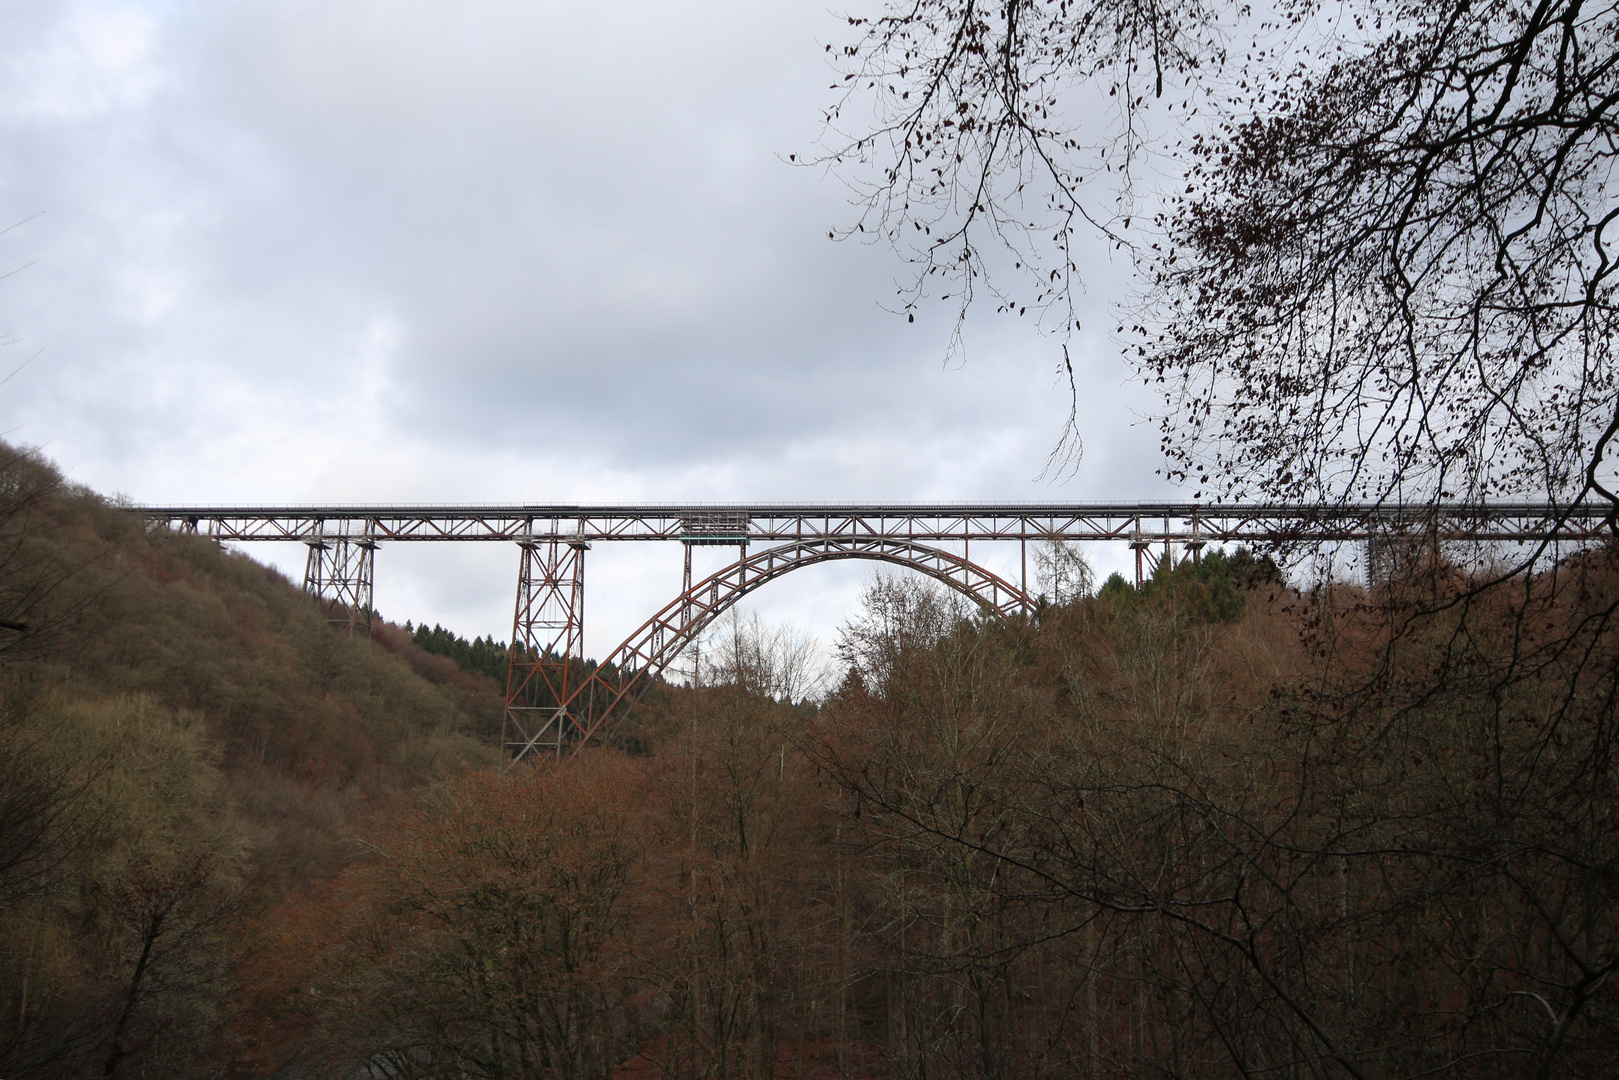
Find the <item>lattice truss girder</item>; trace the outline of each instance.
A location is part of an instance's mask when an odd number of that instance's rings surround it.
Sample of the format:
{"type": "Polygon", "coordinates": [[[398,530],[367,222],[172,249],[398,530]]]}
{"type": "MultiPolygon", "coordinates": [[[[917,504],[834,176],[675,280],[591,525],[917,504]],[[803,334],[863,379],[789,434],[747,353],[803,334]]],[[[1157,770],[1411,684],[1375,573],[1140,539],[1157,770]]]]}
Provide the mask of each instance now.
{"type": "Polygon", "coordinates": [[[1175,556],[1196,558],[1206,544],[1365,543],[1368,578],[1374,582],[1450,542],[1545,543],[1562,552],[1610,539],[1606,506],[1511,503],[1428,506],[1353,505],[1019,504],[818,504],[547,506],[128,507],[151,525],[224,541],[301,540],[310,545],[304,587],[348,633],[372,631],[374,554],[377,541],[517,541],[522,553],[503,741],[519,757],[542,746],[559,751],[589,739],[730,604],[757,586],[799,566],[836,558],[877,558],[926,572],[1003,615],[1029,602],[1022,592],[971,563],[965,551],[973,541],[1017,541],[1026,550],[1027,541],[1111,541],[1128,543],[1135,553],[1138,584],[1175,556]],[[681,541],[688,559],[681,595],[603,662],[613,676],[583,673],[583,553],[591,541],[681,541]],[[691,547],[775,544],[695,585],[690,580],[691,547]],[[926,546],[935,540],[962,543],[962,557],[926,546]]]}
{"type": "Polygon", "coordinates": [[[1022,504],[755,505],[732,507],[587,506],[210,507],[131,507],[126,511],[175,529],[227,541],[310,540],[337,536],[402,541],[531,541],[575,535],[587,542],[697,539],[701,542],[734,542],[730,536],[703,536],[729,530],[734,521],[754,544],[838,537],[881,536],[919,541],[979,540],[1184,541],[1197,534],[1210,543],[1342,542],[1416,529],[1436,532],[1441,541],[1526,542],[1557,536],[1569,541],[1588,541],[1605,535],[1606,506],[1592,504],[1570,507],[1539,503],[1449,504],[1439,507],[1376,504],[1298,505],[1272,504],[1022,504]]]}
{"type": "Polygon", "coordinates": [[[620,646],[565,701],[574,724],[569,735],[582,745],[624,712],[717,617],[751,591],[784,574],[809,565],[844,559],[878,560],[915,569],[958,590],[987,611],[1004,619],[1032,607],[1029,597],[1017,587],[960,555],[909,541],[870,536],[862,539],[808,540],[766,549],[744,558],[689,587],[648,620],[620,646]]]}
{"type": "Polygon", "coordinates": [[[584,558],[588,545],[574,538],[520,544],[520,565],[509,666],[502,743],[517,759],[541,747],[559,751],[579,727],[566,710],[580,674],[576,669],[583,656],[584,610],[584,558]]]}
{"type": "Polygon", "coordinates": [[[336,538],[309,539],[303,590],[317,602],[332,624],[345,628],[347,633],[371,636],[374,613],[373,591],[375,543],[368,539],[336,538]]]}

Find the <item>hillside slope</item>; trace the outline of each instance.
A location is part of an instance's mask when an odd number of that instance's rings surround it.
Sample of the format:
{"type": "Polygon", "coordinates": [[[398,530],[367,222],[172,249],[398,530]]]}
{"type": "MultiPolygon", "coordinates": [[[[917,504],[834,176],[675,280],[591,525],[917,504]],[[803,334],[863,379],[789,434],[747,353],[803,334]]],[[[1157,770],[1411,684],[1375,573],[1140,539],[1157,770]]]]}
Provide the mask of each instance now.
{"type": "Polygon", "coordinates": [[[155,532],[87,490],[71,485],[38,456],[0,445],[0,621],[27,629],[0,628],[0,1075],[177,1074],[221,1028],[216,1004],[229,972],[231,930],[241,917],[343,867],[354,855],[348,832],[364,816],[386,813],[412,787],[493,763],[500,688],[415,648],[404,633],[389,629],[377,642],[346,639],[279,573],[205,539],[155,532]]]}

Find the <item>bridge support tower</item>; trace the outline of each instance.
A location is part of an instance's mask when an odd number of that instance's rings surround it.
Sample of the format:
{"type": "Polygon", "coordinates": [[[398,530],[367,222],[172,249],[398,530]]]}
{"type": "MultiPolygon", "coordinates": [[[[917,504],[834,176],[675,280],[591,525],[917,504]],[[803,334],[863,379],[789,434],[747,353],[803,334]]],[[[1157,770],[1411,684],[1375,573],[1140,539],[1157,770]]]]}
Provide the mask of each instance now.
{"type": "MultiPolygon", "coordinates": [[[[750,520],[749,515],[726,510],[716,510],[688,514],[681,518],[679,537],[683,550],[683,570],[680,617],[683,625],[692,624],[698,604],[693,590],[693,547],[737,547],[738,568],[745,564],[748,551],[750,520]]],[[[700,641],[694,638],[686,650],[686,676],[691,686],[698,686],[702,676],[700,641]]]]}
{"type": "Polygon", "coordinates": [[[1159,559],[1152,550],[1153,540],[1146,538],[1138,521],[1134,527],[1129,545],[1135,556],[1135,586],[1137,590],[1142,589],[1145,583],[1157,570],[1159,559]]]}
{"type": "MultiPolygon", "coordinates": [[[[574,716],[566,706],[585,677],[583,662],[584,600],[584,557],[590,546],[580,537],[562,537],[520,542],[520,564],[501,745],[516,761],[536,751],[561,752],[573,736],[585,726],[586,716],[574,716]]],[[[571,707],[589,714],[589,695],[571,707]]]]}
{"type": "Polygon", "coordinates": [[[303,589],[325,612],[330,623],[345,630],[350,635],[371,636],[374,615],[373,593],[375,542],[368,539],[316,538],[306,541],[308,548],[303,589]]]}
{"type": "Polygon", "coordinates": [[[1200,519],[1195,513],[1184,523],[1192,527],[1184,539],[1175,538],[1169,518],[1165,518],[1161,535],[1162,553],[1153,551],[1156,540],[1151,538],[1151,533],[1145,530],[1139,518],[1133,523],[1129,546],[1135,556],[1135,585],[1139,591],[1149,579],[1155,576],[1160,566],[1170,571],[1186,561],[1200,564],[1202,551],[1207,544],[1200,519]],[[1178,543],[1185,549],[1177,562],[1173,546],[1178,543]]]}

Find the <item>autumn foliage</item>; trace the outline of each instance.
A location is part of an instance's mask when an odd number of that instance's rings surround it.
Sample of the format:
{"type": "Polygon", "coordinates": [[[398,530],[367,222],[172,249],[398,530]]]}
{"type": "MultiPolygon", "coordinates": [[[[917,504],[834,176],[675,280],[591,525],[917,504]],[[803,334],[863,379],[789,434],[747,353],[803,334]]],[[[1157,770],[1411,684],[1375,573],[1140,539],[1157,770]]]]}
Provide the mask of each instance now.
{"type": "Polygon", "coordinates": [[[499,720],[498,692],[418,676],[406,656],[332,634],[321,617],[280,574],[202,538],[148,532],[141,520],[68,483],[39,457],[0,445],[0,616],[9,626],[0,630],[0,1077],[181,1076],[216,1073],[239,1056],[237,991],[248,917],[352,861],[351,831],[361,820],[407,801],[409,790],[496,760],[484,737],[499,720]]]}
{"type": "Polygon", "coordinates": [[[909,580],[877,579],[842,634],[835,691],[803,701],[805,653],[789,637],[738,619],[704,644],[701,684],[662,687],[603,745],[505,770],[487,746],[489,688],[393,629],[368,644],[334,634],[286,581],[198,539],[149,533],[22,456],[39,496],[2,523],[39,567],[62,567],[46,592],[11,591],[51,641],[9,654],[0,760],[0,1075],[575,1078],[1608,1076],[1619,1053],[1619,848],[1612,757],[1617,650],[1604,616],[1619,598],[1615,555],[1596,549],[1492,591],[1438,557],[1414,561],[1375,591],[1341,585],[1298,591],[1262,558],[1210,554],[1148,583],[1077,587],[1026,621],[998,622],[909,580]]]}

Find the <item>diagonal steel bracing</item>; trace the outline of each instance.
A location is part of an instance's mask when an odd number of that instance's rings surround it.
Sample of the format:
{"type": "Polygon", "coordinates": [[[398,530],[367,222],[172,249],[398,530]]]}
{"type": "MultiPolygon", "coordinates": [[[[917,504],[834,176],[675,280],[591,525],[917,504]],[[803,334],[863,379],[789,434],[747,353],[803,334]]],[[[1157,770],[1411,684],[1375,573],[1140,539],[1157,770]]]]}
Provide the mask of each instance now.
{"type": "Polygon", "coordinates": [[[944,583],[971,599],[983,610],[1005,619],[1032,607],[1031,599],[1019,588],[959,555],[915,542],[877,537],[806,540],[769,548],[745,557],[686,589],[627,638],[564,702],[560,714],[567,719],[566,737],[576,748],[597,737],[633,705],[652,683],[718,616],[753,590],[791,571],[829,561],[849,559],[875,560],[914,569],[944,583]]]}
{"type": "Polygon", "coordinates": [[[510,652],[502,745],[517,760],[538,750],[561,752],[572,729],[567,710],[582,677],[584,618],[584,557],[589,545],[575,537],[521,543],[519,577],[510,652]]]}
{"type": "Polygon", "coordinates": [[[1534,541],[1556,536],[1573,542],[1600,537],[1609,508],[1600,505],[1562,506],[1544,503],[1445,504],[1438,507],[1347,503],[1330,505],[1155,503],[761,504],[455,506],[132,507],[127,511],[166,527],[228,541],[328,539],[339,536],[394,541],[521,541],[576,535],[585,542],[683,540],[712,544],[775,543],[819,538],[877,536],[926,542],[1065,539],[1075,541],[1146,542],[1161,550],[1164,542],[1272,544],[1294,541],[1361,541],[1393,531],[1432,530],[1443,541],[1534,541]]]}
{"type": "Polygon", "coordinates": [[[128,507],[153,527],[225,541],[301,541],[310,545],[304,587],[349,633],[371,632],[374,553],[378,541],[516,541],[521,555],[502,741],[516,760],[540,750],[556,753],[596,737],[719,612],[759,585],[800,566],[840,558],[871,558],[905,565],[937,577],[1002,615],[1026,603],[1028,541],[1115,542],[1134,550],[1138,585],[1164,562],[1196,557],[1207,544],[1365,544],[1365,569],[1372,582],[1447,542],[1554,545],[1559,554],[1609,540],[1619,528],[1603,504],[1568,506],[1546,503],[1356,504],[1046,503],[832,504],[751,503],[747,504],[202,507],[128,507]],[[687,557],[682,593],[613,653],[598,672],[587,672],[583,661],[584,555],[590,544],[611,541],[679,541],[687,557]],[[1016,589],[967,558],[974,542],[1017,542],[1023,571],[1016,589]],[[693,546],[736,546],[741,556],[734,565],[693,586],[689,577],[693,546]],[[961,557],[930,546],[940,541],[961,544],[961,557]]]}
{"type": "Polygon", "coordinates": [[[339,537],[330,539],[320,538],[309,539],[303,591],[317,602],[332,624],[342,628],[351,636],[358,634],[369,637],[372,631],[373,612],[373,590],[375,543],[367,538],[339,537]]]}

